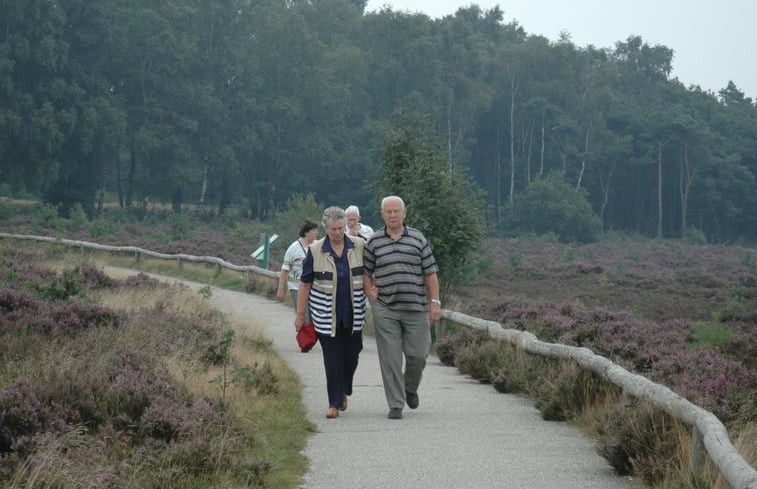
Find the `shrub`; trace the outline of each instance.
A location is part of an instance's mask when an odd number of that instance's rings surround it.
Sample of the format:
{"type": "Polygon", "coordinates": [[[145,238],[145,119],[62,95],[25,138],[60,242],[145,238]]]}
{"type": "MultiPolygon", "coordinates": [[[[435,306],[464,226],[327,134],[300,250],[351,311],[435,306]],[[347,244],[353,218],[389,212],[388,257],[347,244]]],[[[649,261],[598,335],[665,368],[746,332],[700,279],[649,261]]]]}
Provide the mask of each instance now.
{"type": "Polygon", "coordinates": [[[71,208],[68,215],[70,222],[71,227],[75,230],[81,230],[86,228],[89,223],[89,219],[87,214],[82,204],[77,202],[71,208]]]}
{"type": "Polygon", "coordinates": [[[115,487],[115,467],[107,460],[102,442],[90,436],[86,429],[81,426],[61,432],[41,433],[35,437],[35,447],[23,464],[18,465],[15,473],[9,478],[14,481],[10,487],[27,487],[54,488],[115,487]]]}
{"type": "Polygon", "coordinates": [[[69,301],[73,297],[82,294],[83,288],[76,280],[78,269],[72,270],[64,270],[61,277],[55,277],[46,284],[39,285],[37,284],[32,284],[38,295],[42,299],[60,303],[69,301]]]}
{"type": "Polygon", "coordinates": [[[479,253],[479,246],[485,231],[482,194],[462,167],[457,168],[453,175],[449,170],[448,154],[429,114],[407,113],[400,109],[395,114],[395,125],[387,133],[378,153],[380,164],[375,181],[375,194],[377,201],[387,195],[400,195],[404,200],[408,213],[407,224],[423,231],[428,240],[439,268],[439,280],[442,287],[442,296],[452,284],[464,284],[472,271],[469,266],[475,261],[479,253]]]}
{"type": "Polygon", "coordinates": [[[516,391],[512,387],[512,383],[508,374],[508,370],[503,367],[496,370],[498,371],[493,372],[490,378],[490,382],[496,391],[502,393],[512,393],[516,391]]]}
{"type": "Polygon", "coordinates": [[[92,237],[96,238],[115,234],[121,230],[127,224],[133,221],[135,217],[134,214],[127,209],[122,207],[114,207],[112,208],[107,208],[102,214],[98,215],[94,222],[90,225],[90,233],[92,237]]]}
{"type": "Polygon", "coordinates": [[[161,397],[151,400],[150,404],[145,409],[139,421],[141,435],[166,442],[170,442],[182,436],[186,437],[191,434],[192,423],[194,419],[190,409],[183,403],[179,402],[175,399],[164,397],[161,397]]]}
{"type": "Polygon", "coordinates": [[[575,258],[575,251],[573,247],[569,246],[567,247],[566,247],[561,255],[560,260],[563,263],[572,263],[575,258]]]}
{"type": "Polygon", "coordinates": [[[44,204],[37,206],[35,216],[35,223],[38,229],[51,229],[58,230],[61,228],[62,224],[59,216],[57,207],[49,204],[44,204]]]}
{"type": "Polygon", "coordinates": [[[600,439],[600,451],[620,475],[634,475],[650,486],[663,481],[666,477],[682,472],[680,451],[679,432],[688,436],[688,428],[670,416],[647,403],[638,401],[631,406],[622,406],[609,415],[600,439]]]}
{"type": "Polygon", "coordinates": [[[530,366],[533,362],[533,358],[524,353],[514,346],[506,342],[502,342],[501,346],[503,353],[501,359],[503,363],[500,368],[493,372],[490,379],[491,384],[498,392],[509,393],[526,392],[528,383],[529,376],[534,373],[530,366]]]}
{"type": "Polygon", "coordinates": [[[501,341],[488,340],[479,345],[473,343],[465,346],[457,351],[454,357],[454,363],[456,367],[473,378],[483,383],[489,383],[493,375],[498,372],[504,363],[505,350],[501,341]]]}
{"type": "Polygon", "coordinates": [[[587,199],[585,191],[570,185],[557,175],[552,175],[536,181],[523,193],[518,195],[507,210],[508,218],[504,221],[508,223],[510,233],[539,235],[549,232],[554,232],[562,243],[590,243],[598,240],[602,230],[601,220],[592,209],[587,199]]]}
{"type": "Polygon", "coordinates": [[[154,287],[160,284],[159,280],[152,277],[143,272],[139,272],[138,274],[130,276],[124,279],[121,283],[124,287],[131,288],[150,287],[154,287]]]}
{"type": "Polygon", "coordinates": [[[106,325],[116,325],[120,323],[121,315],[98,304],[89,304],[78,300],[62,304],[53,303],[43,299],[36,298],[28,294],[0,287],[0,325],[4,331],[10,332],[17,331],[22,328],[30,332],[48,334],[59,331],[72,333],[84,329],[106,325]]]}
{"type": "Polygon", "coordinates": [[[29,382],[23,378],[15,379],[11,389],[0,390],[0,454],[5,454],[17,450],[21,451],[30,444],[32,436],[46,427],[48,414],[47,410],[38,400],[29,382]]]}
{"type": "Polygon", "coordinates": [[[111,379],[106,395],[105,404],[108,413],[116,415],[124,415],[133,420],[138,420],[149,406],[152,398],[164,398],[175,399],[180,397],[178,389],[173,383],[158,376],[154,373],[156,359],[140,352],[128,348],[124,348],[116,354],[109,364],[106,377],[111,379]]]}
{"type": "Polygon", "coordinates": [[[685,239],[686,243],[693,245],[703,246],[708,244],[707,236],[703,231],[695,227],[689,226],[686,228],[686,232],[685,239]]]}
{"type": "Polygon", "coordinates": [[[742,256],[742,264],[748,268],[752,272],[757,272],[757,253],[750,251],[746,251],[742,256]]]}
{"type": "Polygon", "coordinates": [[[310,219],[320,224],[324,206],[317,202],[313,193],[305,195],[299,194],[292,195],[287,201],[283,210],[277,213],[274,217],[274,231],[280,235],[280,240],[287,246],[297,239],[299,230],[305,219],[310,219]]]}
{"type": "Polygon", "coordinates": [[[446,365],[454,365],[455,356],[458,351],[470,345],[477,345],[483,343],[489,335],[485,333],[463,329],[454,333],[448,334],[437,340],[434,347],[437,355],[442,363],[446,365]]]}
{"type": "Polygon", "coordinates": [[[172,240],[177,240],[188,239],[190,232],[190,224],[189,219],[186,214],[180,213],[173,213],[169,216],[168,220],[170,228],[170,235],[172,240]]]}
{"type": "Polygon", "coordinates": [[[114,221],[107,218],[99,217],[91,224],[90,229],[90,234],[92,238],[98,238],[114,234],[121,228],[120,224],[114,221]]]}
{"type": "Polygon", "coordinates": [[[545,371],[537,382],[530,382],[528,389],[535,401],[535,405],[540,411],[543,419],[554,421],[574,420],[581,416],[585,408],[599,397],[604,384],[595,374],[577,367],[568,362],[561,361],[552,363],[551,367],[545,371]]]}
{"type": "Polygon", "coordinates": [[[117,281],[105,274],[103,270],[91,264],[85,263],[78,268],[79,274],[78,282],[87,289],[109,289],[114,287],[117,285],[117,281]]]}
{"type": "Polygon", "coordinates": [[[713,312],[711,321],[708,325],[700,322],[695,323],[694,328],[694,332],[695,346],[699,348],[706,348],[717,347],[725,343],[731,338],[733,334],[731,330],[721,324],[720,315],[713,312]]]}
{"type": "MultiPolygon", "coordinates": [[[[5,199],[1,198],[0,199],[0,221],[7,221],[10,217],[14,215],[15,211],[14,207],[8,202],[5,199]]],[[[2,195],[1,190],[0,191],[0,198],[2,195]]],[[[2,187],[4,185],[0,185],[0,186],[0,190],[2,187]]]]}
{"type": "Polygon", "coordinates": [[[255,388],[258,393],[262,395],[270,395],[278,393],[280,382],[279,377],[268,362],[265,362],[260,365],[256,363],[253,368],[254,376],[254,380],[250,385],[255,388]]]}

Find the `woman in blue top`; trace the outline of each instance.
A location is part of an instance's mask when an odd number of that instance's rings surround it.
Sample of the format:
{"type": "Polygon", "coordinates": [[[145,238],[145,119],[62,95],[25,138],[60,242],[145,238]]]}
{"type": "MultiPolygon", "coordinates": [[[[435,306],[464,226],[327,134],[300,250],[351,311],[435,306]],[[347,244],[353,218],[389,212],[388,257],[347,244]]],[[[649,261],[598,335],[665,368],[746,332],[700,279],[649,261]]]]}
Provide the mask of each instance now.
{"type": "Polygon", "coordinates": [[[322,223],[327,235],[310,246],[304,261],[297,300],[297,311],[294,323],[298,332],[304,325],[307,310],[313,321],[323,353],[329,403],[327,418],[336,418],[340,411],[347,410],[347,396],[351,395],[353,379],[362,345],[362,333],[366,311],[366,298],[363,288],[363,239],[345,236],[346,214],[340,207],[329,207],[324,211],[322,223]]]}

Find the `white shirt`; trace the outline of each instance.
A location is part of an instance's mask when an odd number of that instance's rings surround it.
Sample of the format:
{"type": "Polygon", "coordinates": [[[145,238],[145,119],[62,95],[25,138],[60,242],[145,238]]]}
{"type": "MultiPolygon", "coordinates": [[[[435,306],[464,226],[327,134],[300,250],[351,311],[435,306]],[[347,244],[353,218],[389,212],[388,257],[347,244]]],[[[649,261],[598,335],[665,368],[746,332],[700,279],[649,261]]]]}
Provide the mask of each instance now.
{"type": "Polygon", "coordinates": [[[362,223],[358,223],[360,224],[360,228],[359,233],[365,240],[367,240],[371,237],[374,232],[373,228],[369,226],[362,223]]]}
{"type": "Polygon", "coordinates": [[[281,269],[288,271],[287,280],[288,290],[298,290],[300,277],[302,273],[303,265],[304,260],[307,254],[307,248],[302,243],[300,239],[296,239],[288,248],[285,253],[281,269]]]}

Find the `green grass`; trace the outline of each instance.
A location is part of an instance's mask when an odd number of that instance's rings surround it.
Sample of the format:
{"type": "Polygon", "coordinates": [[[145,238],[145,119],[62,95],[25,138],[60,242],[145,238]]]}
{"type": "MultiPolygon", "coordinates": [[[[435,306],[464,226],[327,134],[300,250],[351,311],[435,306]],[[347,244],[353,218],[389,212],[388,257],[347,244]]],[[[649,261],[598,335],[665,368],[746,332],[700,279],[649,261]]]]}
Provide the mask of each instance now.
{"type": "Polygon", "coordinates": [[[254,274],[248,279],[247,273],[220,268],[214,265],[191,262],[183,262],[180,268],[178,261],[144,257],[137,260],[133,257],[120,254],[110,254],[98,252],[95,256],[97,261],[108,265],[173,277],[206,284],[212,286],[240,292],[248,292],[253,291],[257,294],[270,298],[275,298],[277,284],[276,279],[254,274]]]}
{"type": "Polygon", "coordinates": [[[710,323],[707,324],[700,322],[695,323],[694,330],[695,347],[702,348],[712,348],[717,347],[725,343],[732,337],[733,333],[728,327],[722,325],[719,313],[713,313],[710,323]]]}

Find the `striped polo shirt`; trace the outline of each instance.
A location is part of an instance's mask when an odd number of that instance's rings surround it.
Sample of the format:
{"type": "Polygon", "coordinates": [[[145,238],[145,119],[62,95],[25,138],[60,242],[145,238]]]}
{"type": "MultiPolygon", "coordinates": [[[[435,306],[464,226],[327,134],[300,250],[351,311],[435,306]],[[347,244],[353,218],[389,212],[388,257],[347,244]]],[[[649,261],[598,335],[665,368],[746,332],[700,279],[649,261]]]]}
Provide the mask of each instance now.
{"type": "Polygon", "coordinates": [[[364,267],[367,273],[373,276],[378,289],[378,301],[387,306],[395,309],[417,311],[425,311],[429,308],[425,283],[425,276],[439,271],[428,242],[420,231],[406,225],[404,232],[396,242],[387,233],[385,227],[377,230],[364,246],[364,267]]]}

